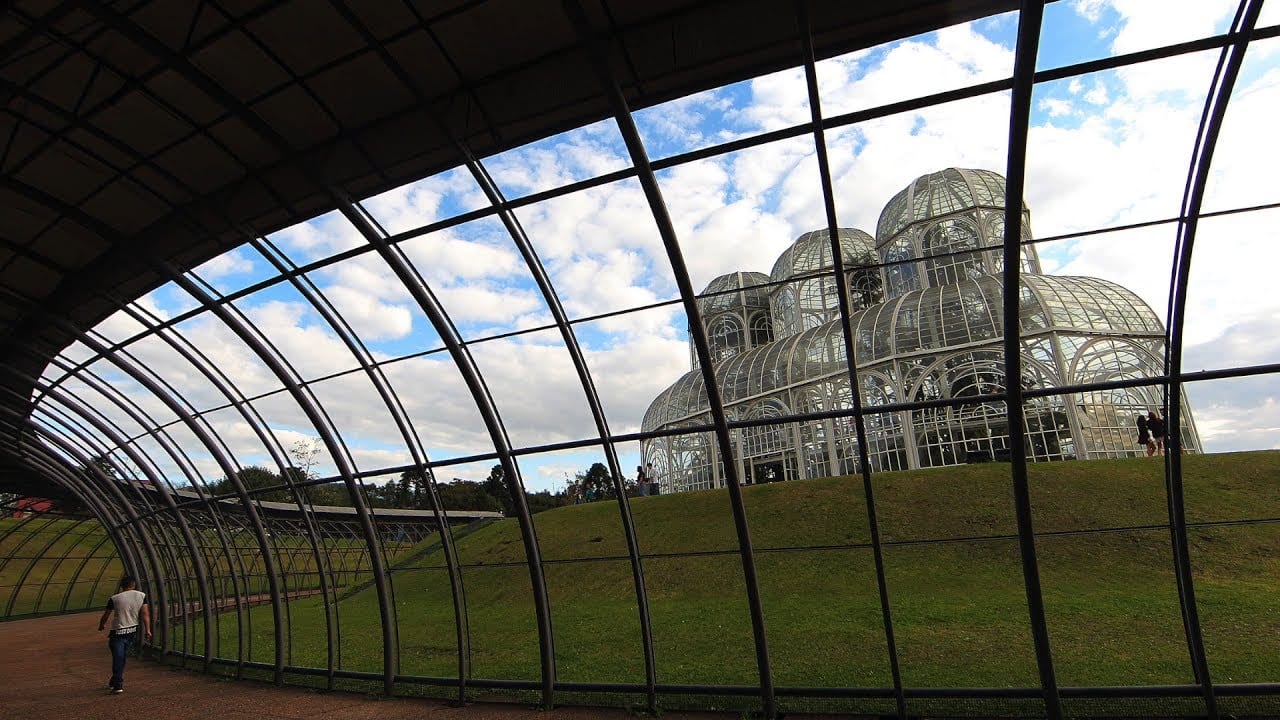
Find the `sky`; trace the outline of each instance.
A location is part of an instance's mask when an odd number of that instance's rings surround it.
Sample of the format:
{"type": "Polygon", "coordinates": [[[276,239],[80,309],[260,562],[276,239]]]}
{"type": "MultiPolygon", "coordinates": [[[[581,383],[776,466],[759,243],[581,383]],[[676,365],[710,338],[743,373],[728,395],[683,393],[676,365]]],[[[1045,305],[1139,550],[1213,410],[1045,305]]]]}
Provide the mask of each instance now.
{"type": "MultiPolygon", "coordinates": [[[[273,343],[341,432],[345,462],[363,473],[410,464],[412,442],[433,462],[490,453],[495,448],[463,378],[430,321],[384,261],[367,252],[305,274],[357,333],[370,357],[380,362],[417,434],[407,442],[357,360],[302,293],[287,283],[275,283],[232,303],[273,343]]],[[[1035,86],[1024,191],[1035,237],[1048,237],[1177,216],[1194,138],[1217,54],[1212,50],[1035,86]]],[[[690,369],[685,318],[671,266],[639,183],[630,178],[521,207],[515,214],[547,272],[580,342],[611,433],[636,432],[651,399],[690,369]]],[[[405,239],[399,246],[450,316],[486,382],[513,446],[520,449],[599,436],[560,331],[547,304],[500,220],[490,217],[405,239]]],[[[724,272],[770,270],[776,257],[800,234],[827,225],[811,134],[658,171],[659,183],[696,290],[724,272]]],[[[879,212],[891,197],[920,175],[953,166],[1005,171],[1009,94],[997,93],[837,128],[827,133],[839,225],[874,232],[879,212]]],[[[1272,292],[1280,209],[1203,220],[1196,240],[1185,330],[1184,369],[1219,369],[1280,360],[1280,293],[1272,292]]],[[[1017,19],[1010,13],[818,62],[822,114],[827,117],[1010,76],[1017,19]]],[[[1217,0],[1068,0],[1047,5],[1037,68],[1048,69],[1218,34],[1228,27],[1236,4],[1217,0]]],[[[652,160],[808,122],[810,112],[803,72],[796,68],[639,110],[633,116],[652,160]]],[[[1280,40],[1252,44],[1226,116],[1204,202],[1206,212],[1277,202],[1272,170],[1280,163],[1280,143],[1268,142],[1280,102],[1280,40]]],[[[1105,278],[1128,287],[1165,317],[1175,224],[1038,245],[1045,272],[1105,278]]],[[[507,199],[513,200],[626,168],[630,164],[615,123],[610,119],[482,160],[507,199]]],[[[205,312],[172,326],[240,390],[286,449],[318,434],[277,376],[220,320],[205,312]]],[[[1263,377],[1190,384],[1188,392],[1204,448],[1212,452],[1280,447],[1280,380],[1263,377]]],[[[222,393],[158,337],[145,336],[126,345],[130,355],[181,393],[243,465],[272,463],[270,453],[222,393]]],[[[488,206],[468,171],[456,169],[361,201],[364,208],[392,236],[488,206]]],[[[298,267],[367,245],[336,211],[271,235],[263,245],[298,267]]],[[[201,265],[190,274],[216,293],[229,294],[279,275],[269,258],[247,244],[201,265]]],[[[605,455],[599,447],[520,456],[521,473],[529,490],[555,489],[605,455]]],[[[107,362],[89,366],[187,449],[201,446],[173,412],[107,362]]],[[[65,384],[135,436],[161,473],[181,483],[177,462],[136,422],[82,381],[65,384]]],[[[136,301],[135,311],[156,321],[179,317],[199,304],[188,292],[169,284],[136,301]]],[[[131,341],[145,326],[122,311],[95,329],[106,342],[131,341]]],[[[481,479],[493,461],[447,466],[436,478],[481,479]]],[[[210,452],[193,450],[190,463],[209,482],[223,475],[210,452]]],[[[624,469],[635,466],[639,448],[635,442],[618,447],[624,469]]],[[[338,464],[326,449],[314,470],[332,475],[338,464]]],[[[62,355],[70,363],[92,356],[78,343],[62,355]]],[[[1271,5],[1258,25],[1280,23],[1280,10],[1271,5]]],[[[57,429],[64,422],[52,411],[45,420],[57,429]]]]}

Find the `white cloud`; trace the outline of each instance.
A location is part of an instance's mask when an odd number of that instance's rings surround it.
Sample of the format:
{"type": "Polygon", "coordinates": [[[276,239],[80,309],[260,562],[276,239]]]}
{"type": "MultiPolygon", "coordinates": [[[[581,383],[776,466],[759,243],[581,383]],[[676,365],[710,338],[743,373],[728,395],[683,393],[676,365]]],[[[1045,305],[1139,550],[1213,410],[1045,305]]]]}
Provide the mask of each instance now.
{"type": "Polygon", "coordinates": [[[1043,98],[1037,104],[1038,108],[1044,111],[1051,117],[1059,117],[1074,114],[1073,106],[1069,101],[1065,100],[1049,98],[1043,98]]]}
{"type": "Polygon", "coordinates": [[[1109,99],[1109,95],[1105,84],[1100,80],[1096,80],[1093,86],[1083,97],[1084,100],[1093,105],[1106,105],[1109,99]]]}
{"type": "Polygon", "coordinates": [[[325,295],[347,322],[357,329],[360,335],[367,340],[395,339],[407,336],[412,330],[412,315],[407,305],[383,303],[374,295],[343,286],[330,286],[324,290],[325,295]]]}
{"type": "Polygon", "coordinates": [[[252,272],[256,268],[248,250],[237,248],[222,254],[202,264],[195,269],[195,274],[208,281],[220,280],[234,275],[252,272]]]}

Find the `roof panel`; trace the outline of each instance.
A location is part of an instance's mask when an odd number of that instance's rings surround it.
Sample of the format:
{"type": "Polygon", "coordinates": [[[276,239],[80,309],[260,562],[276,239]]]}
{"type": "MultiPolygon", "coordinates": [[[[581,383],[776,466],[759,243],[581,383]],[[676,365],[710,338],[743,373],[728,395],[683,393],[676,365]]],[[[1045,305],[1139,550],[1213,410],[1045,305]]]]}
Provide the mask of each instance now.
{"type": "Polygon", "coordinates": [[[192,126],[175,115],[153,99],[142,92],[134,91],[125,94],[91,118],[91,122],[101,131],[114,137],[125,145],[131,147],[139,154],[148,156],[190,134],[193,130],[192,126]]]}
{"type": "Polygon", "coordinates": [[[322,99],[345,128],[360,127],[396,111],[409,107],[413,102],[413,95],[379,57],[371,52],[357,56],[350,61],[322,72],[306,82],[306,86],[322,99]]]}
{"type": "Polygon", "coordinates": [[[329,3],[299,1],[286,3],[248,24],[246,29],[281,59],[290,73],[295,76],[305,75],[330,62],[364,47],[358,32],[349,25],[329,3]]]}
{"type": "Polygon", "coordinates": [[[243,32],[232,32],[222,36],[193,55],[192,63],[221,87],[243,101],[255,98],[290,81],[289,74],[243,32]]]}

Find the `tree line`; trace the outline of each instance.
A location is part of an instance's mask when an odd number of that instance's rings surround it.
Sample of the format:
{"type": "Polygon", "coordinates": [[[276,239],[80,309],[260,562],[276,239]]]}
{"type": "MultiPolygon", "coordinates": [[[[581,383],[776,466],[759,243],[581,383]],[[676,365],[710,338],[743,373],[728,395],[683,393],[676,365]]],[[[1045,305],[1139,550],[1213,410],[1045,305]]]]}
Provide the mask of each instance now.
{"type": "MultiPolygon", "coordinates": [[[[352,506],[346,484],[340,481],[306,485],[309,480],[300,468],[288,467],[280,475],[260,466],[249,466],[238,471],[233,475],[253,498],[265,501],[294,503],[296,497],[286,485],[286,478],[296,485],[304,485],[296,490],[311,505],[352,506]]],[[[509,517],[515,514],[515,502],[501,465],[494,465],[485,481],[477,481],[458,479],[434,484],[443,510],[472,510],[501,512],[509,517]]],[[[436,510],[427,481],[431,471],[424,473],[415,469],[401,473],[397,480],[383,484],[365,483],[362,490],[365,503],[373,508],[436,510]]],[[[545,490],[525,494],[526,502],[533,513],[569,504],[573,501],[566,488],[553,493],[545,490]]],[[[227,476],[207,485],[207,491],[216,496],[236,494],[235,483],[227,476]]]]}
{"type": "MultiPolygon", "coordinates": [[[[294,464],[277,473],[265,467],[256,465],[245,467],[205,485],[205,493],[221,497],[235,496],[237,483],[255,500],[289,503],[296,503],[295,489],[304,502],[312,505],[349,507],[353,505],[345,483],[340,481],[317,483],[313,469],[320,451],[320,442],[316,439],[299,441],[288,452],[294,464]]],[[[455,478],[448,482],[436,481],[435,486],[442,510],[499,511],[508,517],[516,515],[514,495],[501,465],[494,465],[485,480],[477,481],[455,478]]],[[[524,493],[531,514],[570,504],[616,498],[616,487],[605,464],[597,462],[558,489],[524,493]]],[[[361,490],[366,505],[373,508],[386,508],[432,510],[436,508],[428,482],[431,472],[414,469],[403,472],[395,481],[384,483],[364,483],[361,490]]],[[[105,456],[97,456],[90,462],[109,477],[124,480],[130,475],[105,456]]],[[[634,480],[622,478],[623,490],[630,496],[635,494],[634,480]]],[[[188,483],[175,489],[193,491],[188,483]]]]}

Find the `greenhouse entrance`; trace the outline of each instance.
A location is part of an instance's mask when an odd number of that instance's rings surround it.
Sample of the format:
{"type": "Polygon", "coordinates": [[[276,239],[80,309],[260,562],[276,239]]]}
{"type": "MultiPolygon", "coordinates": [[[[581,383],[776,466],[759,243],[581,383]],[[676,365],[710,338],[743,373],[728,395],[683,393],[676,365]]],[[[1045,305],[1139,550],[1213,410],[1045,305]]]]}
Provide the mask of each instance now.
{"type": "Polygon", "coordinates": [[[786,469],[786,465],[783,456],[776,456],[768,459],[753,460],[750,465],[748,474],[748,483],[753,484],[769,483],[789,479],[786,469]]]}

